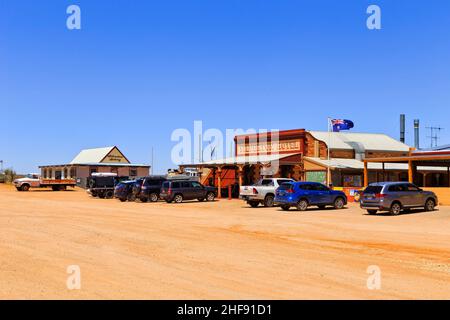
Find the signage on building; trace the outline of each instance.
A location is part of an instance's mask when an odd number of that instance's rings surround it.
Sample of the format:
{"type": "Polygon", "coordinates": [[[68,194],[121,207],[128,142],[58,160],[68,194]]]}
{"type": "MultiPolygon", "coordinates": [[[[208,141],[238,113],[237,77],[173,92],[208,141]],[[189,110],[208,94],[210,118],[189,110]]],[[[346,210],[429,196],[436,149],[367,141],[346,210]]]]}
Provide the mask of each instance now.
{"type": "Polygon", "coordinates": [[[267,141],[263,142],[239,142],[237,145],[237,156],[255,155],[266,154],[289,153],[293,153],[302,152],[302,144],[300,139],[295,139],[293,140],[267,141]]]}
{"type": "Polygon", "coordinates": [[[115,148],[102,160],[102,163],[129,163],[127,159],[123,156],[120,151],[115,148]]]}

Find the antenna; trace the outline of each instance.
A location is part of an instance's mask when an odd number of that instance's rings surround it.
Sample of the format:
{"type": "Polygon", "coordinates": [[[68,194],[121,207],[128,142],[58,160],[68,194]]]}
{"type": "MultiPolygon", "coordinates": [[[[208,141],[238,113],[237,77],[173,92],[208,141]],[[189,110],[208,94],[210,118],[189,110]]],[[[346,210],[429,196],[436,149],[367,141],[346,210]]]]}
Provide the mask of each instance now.
{"type": "Polygon", "coordinates": [[[427,136],[427,138],[430,138],[430,144],[431,148],[436,147],[437,147],[438,143],[438,141],[440,138],[440,132],[445,129],[441,127],[437,127],[431,126],[430,127],[426,127],[426,129],[430,130],[430,136],[427,136]]]}

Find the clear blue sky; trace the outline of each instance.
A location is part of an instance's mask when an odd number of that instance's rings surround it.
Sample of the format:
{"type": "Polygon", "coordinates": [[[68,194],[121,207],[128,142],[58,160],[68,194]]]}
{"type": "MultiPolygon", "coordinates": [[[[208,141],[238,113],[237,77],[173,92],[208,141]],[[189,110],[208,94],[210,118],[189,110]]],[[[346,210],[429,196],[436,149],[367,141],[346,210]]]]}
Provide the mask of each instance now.
{"type": "Polygon", "coordinates": [[[344,1],[259,0],[87,1],[42,0],[38,1],[0,0],[0,159],[20,172],[36,171],[38,165],[69,162],[82,148],[118,145],[132,162],[150,163],[151,147],[155,148],[155,172],[163,172],[170,167],[171,133],[176,128],[192,128],[194,120],[203,120],[205,128],[265,128],[326,130],[326,116],[352,119],[355,123],[354,132],[382,132],[398,138],[399,113],[407,113],[407,142],[413,144],[412,120],[419,117],[422,124],[422,145],[429,144],[425,126],[440,125],[446,128],[442,133],[440,143],[450,143],[450,2],[446,0],[344,1]],[[382,8],[382,30],[372,32],[366,28],[366,7],[375,3],[382,8]],[[66,28],[66,7],[71,4],[80,5],[82,12],[82,30],[70,31],[66,28]]]}

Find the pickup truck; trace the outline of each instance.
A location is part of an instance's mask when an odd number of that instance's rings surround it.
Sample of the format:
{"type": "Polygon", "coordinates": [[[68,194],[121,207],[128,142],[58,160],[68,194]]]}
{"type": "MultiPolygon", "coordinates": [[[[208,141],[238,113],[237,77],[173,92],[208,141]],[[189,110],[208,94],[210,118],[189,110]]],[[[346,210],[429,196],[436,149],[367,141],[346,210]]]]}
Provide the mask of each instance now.
{"type": "Polygon", "coordinates": [[[265,178],[260,180],[255,184],[251,186],[240,186],[240,198],[247,202],[251,207],[255,208],[262,203],[266,207],[272,207],[274,204],[275,193],[277,188],[283,183],[290,182],[294,182],[294,179],[282,178],[265,178]]]}
{"type": "Polygon", "coordinates": [[[64,190],[69,186],[74,187],[76,183],[74,179],[60,179],[56,180],[52,179],[42,179],[39,174],[29,174],[23,178],[16,179],[12,182],[18,191],[29,191],[30,188],[42,188],[51,187],[53,191],[57,191],[64,190]]]}

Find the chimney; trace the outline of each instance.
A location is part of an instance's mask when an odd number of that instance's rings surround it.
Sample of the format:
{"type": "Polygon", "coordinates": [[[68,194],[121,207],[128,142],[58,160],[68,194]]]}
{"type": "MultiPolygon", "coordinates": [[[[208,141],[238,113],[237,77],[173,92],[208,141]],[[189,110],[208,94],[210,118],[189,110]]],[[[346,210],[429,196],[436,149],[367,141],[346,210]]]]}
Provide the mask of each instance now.
{"type": "Polygon", "coordinates": [[[415,119],[414,122],[414,145],[417,150],[421,149],[420,148],[419,139],[419,131],[420,123],[419,119],[415,119]]]}
{"type": "Polygon", "coordinates": [[[400,114],[400,141],[403,143],[405,143],[405,114],[400,114]]]}

